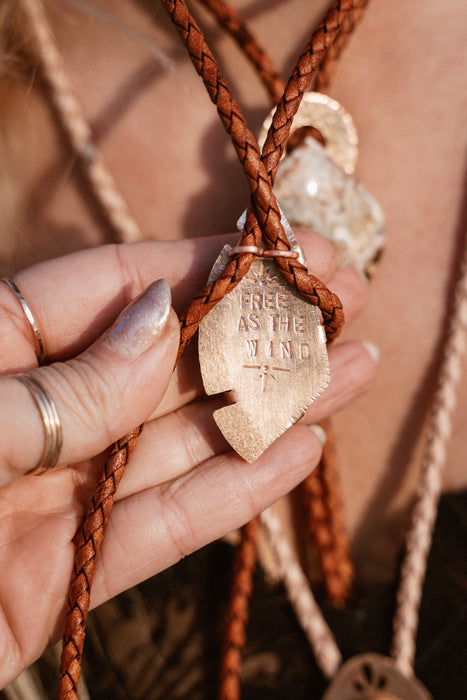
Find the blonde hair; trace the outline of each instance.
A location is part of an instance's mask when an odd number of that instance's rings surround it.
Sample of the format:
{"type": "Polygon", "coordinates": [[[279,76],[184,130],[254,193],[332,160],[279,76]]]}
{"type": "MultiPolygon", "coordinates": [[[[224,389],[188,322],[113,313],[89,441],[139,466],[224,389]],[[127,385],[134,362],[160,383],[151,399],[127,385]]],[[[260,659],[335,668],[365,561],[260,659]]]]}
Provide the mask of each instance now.
{"type": "Polygon", "coordinates": [[[0,205],[1,209],[0,226],[0,237],[2,241],[2,256],[0,260],[0,274],[9,273],[15,265],[15,259],[17,255],[16,232],[20,224],[20,177],[13,155],[15,139],[20,138],[16,127],[21,113],[19,96],[25,84],[32,82],[34,69],[28,54],[24,50],[25,41],[21,9],[16,0],[4,0],[0,5],[0,205]]]}

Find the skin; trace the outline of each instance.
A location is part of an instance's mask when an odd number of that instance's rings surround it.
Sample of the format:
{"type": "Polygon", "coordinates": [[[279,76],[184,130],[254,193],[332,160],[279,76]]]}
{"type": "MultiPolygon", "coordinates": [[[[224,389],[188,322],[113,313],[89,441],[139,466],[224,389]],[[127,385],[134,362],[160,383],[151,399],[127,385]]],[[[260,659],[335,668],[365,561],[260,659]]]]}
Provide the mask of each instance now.
{"type": "MultiPolygon", "coordinates": [[[[348,353],[334,368],[332,388],[311,410],[310,421],[334,411],[346,515],[360,583],[392,578],[419,472],[423,428],[436,366],[460,227],[464,159],[460,142],[465,134],[462,85],[467,58],[462,23],[457,20],[464,4],[459,0],[372,1],[336,72],[331,92],[353,115],[360,133],[358,176],[379,200],[387,214],[387,246],[381,267],[368,292],[368,305],[357,319],[366,292],[349,270],[334,274],[331,250],[310,232],[302,240],[312,269],[343,298],[348,324],[343,337],[374,340],[382,350],[379,371],[371,388],[346,411],[343,406],[367,385],[374,365],[360,345],[335,345],[333,356],[348,353]]],[[[136,4],[124,2],[110,8],[123,22],[141,32],[175,63],[175,73],[156,67],[142,86],[134,79],[149,62],[148,52],[141,44],[107,24],[50,1],[51,20],[73,84],[108,163],[147,239],[182,239],[231,231],[246,203],[246,190],[240,169],[199,80],[159,11],[156,23],[136,4]],[[124,109],[114,99],[125,92],[124,109]]],[[[18,185],[11,199],[18,235],[2,236],[1,256],[5,273],[21,269],[34,261],[106,241],[105,234],[71,172],[73,162],[63,148],[49,109],[40,92],[17,88],[9,106],[15,135],[8,142],[8,166],[18,185]]],[[[47,278],[46,286],[30,273],[14,276],[27,299],[43,299],[37,313],[46,338],[66,338],[66,347],[53,349],[55,360],[77,354],[100,335],[126,303],[158,274],[167,276],[173,289],[175,309],[179,311],[204,279],[221,245],[214,241],[162,243],[154,259],[164,264],[142,272],[138,264],[130,269],[141,284],[112,288],[117,302],[109,306],[99,292],[103,272],[91,276],[87,263],[73,279],[80,289],[89,288],[97,302],[92,317],[66,335],[51,307],[63,282],[62,273],[47,278]]],[[[181,526],[156,563],[152,539],[133,566],[123,565],[131,544],[126,537],[137,531],[117,524],[137,511],[156,541],[165,543],[164,527],[146,519],[148,501],[172,493],[142,470],[139,495],[124,497],[113,514],[94,591],[96,603],[174,561],[179,555],[238,525],[267,502],[250,500],[240,516],[189,535],[181,526]]],[[[244,11],[285,76],[327,3],[295,0],[285,3],[239,1],[235,6],[244,11]]],[[[248,490],[269,478],[268,504],[295,485],[314,464],[320,449],[311,433],[296,425],[248,474],[248,490]],[[278,473],[274,456],[288,453],[294,463],[278,473]],[[289,439],[298,450],[286,452],[289,439]]],[[[208,34],[255,134],[270,105],[252,72],[233,45],[211,24],[208,34]]],[[[197,396],[200,389],[188,356],[182,363],[154,423],[158,436],[169,434],[178,413],[169,412],[197,396]]],[[[221,492],[223,482],[215,480],[217,452],[225,453],[211,427],[192,428],[193,409],[183,408],[199,451],[198,486],[203,491],[203,479],[221,492]]],[[[463,465],[467,436],[462,427],[467,397],[461,390],[444,480],[446,490],[466,487],[463,465]]],[[[37,632],[32,649],[18,651],[16,668],[29,661],[56,632],[63,609],[64,588],[58,587],[46,612],[53,625],[37,632]]],[[[78,507],[63,469],[40,479],[61,479],[66,485],[64,498],[67,527],[58,535],[68,542],[92,483],[81,487],[78,507]]],[[[193,465],[179,457],[182,467],[162,479],[174,479],[176,493],[182,493],[193,465]]],[[[64,547],[55,572],[71,568],[70,546],[64,547]]],[[[16,303],[1,289],[1,306],[18,317],[16,303]]],[[[18,479],[10,485],[13,501],[24,497],[18,479]]],[[[33,362],[30,345],[26,355],[12,356],[15,362],[33,362]]],[[[135,458],[149,449],[146,429],[135,458]]],[[[165,521],[176,528],[173,501],[165,521]]],[[[238,464],[232,454],[229,468],[238,476],[238,464]]],[[[182,505],[191,526],[196,514],[182,505]]],[[[31,630],[13,631],[22,641],[31,630]]],[[[16,572],[33,581],[30,571],[16,572]]],[[[109,12],[106,1],[95,4],[109,12]]],[[[29,549],[38,541],[27,539],[29,549]]]]}
{"type": "MultiPolygon", "coordinates": [[[[171,565],[190,552],[236,528],[296,486],[316,465],[322,449],[316,434],[306,427],[348,403],[364,390],[374,374],[374,362],[362,344],[351,341],[330,351],[333,388],[311,406],[303,420],[286,433],[253,465],[248,465],[228,447],[212,420],[212,412],[219,404],[219,399],[203,399],[194,354],[184,356],[172,377],[172,371],[178,345],[178,322],[173,310],[162,332],[142,351],[109,346],[107,328],[124,306],[163,273],[174,292],[175,309],[186,303],[187,291],[179,284],[196,260],[198,278],[206,275],[215,250],[226,241],[225,237],[181,242],[108,246],[43,263],[18,274],[16,279],[26,297],[34,300],[34,310],[52,365],[37,369],[32,333],[14,296],[4,284],[0,286],[3,375],[0,379],[0,412],[4,435],[0,458],[0,569],[0,647],[5,650],[0,661],[0,683],[9,683],[61,633],[69,580],[62,572],[71,571],[74,554],[73,537],[86,510],[107,453],[107,446],[138,424],[148,420],[117,495],[97,569],[93,592],[93,606],[171,565]],[[63,427],[63,447],[58,468],[40,475],[21,475],[36,465],[43,445],[43,424],[28,392],[7,373],[34,370],[34,375],[53,395],[63,427]]],[[[364,283],[350,267],[336,272],[331,247],[317,235],[302,236],[304,248],[316,263],[316,271],[339,291],[351,317],[360,313],[365,297],[364,283]]]]}

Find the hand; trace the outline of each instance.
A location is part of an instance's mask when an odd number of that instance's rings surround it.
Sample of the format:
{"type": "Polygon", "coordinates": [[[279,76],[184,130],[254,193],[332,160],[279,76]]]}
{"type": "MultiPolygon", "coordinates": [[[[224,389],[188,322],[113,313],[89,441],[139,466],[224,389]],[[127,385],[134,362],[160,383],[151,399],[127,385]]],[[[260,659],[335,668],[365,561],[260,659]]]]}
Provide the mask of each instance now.
{"type": "MultiPolygon", "coordinates": [[[[58,467],[36,476],[23,474],[37,464],[43,445],[43,424],[28,390],[9,375],[0,377],[0,405],[3,433],[0,455],[0,571],[0,686],[9,682],[60,635],[74,553],[73,538],[85,512],[105,460],[107,446],[144,420],[149,419],[117,492],[96,571],[92,598],[94,606],[176,562],[179,558],[241,525],[294,487],[317,465],[322,445],[307,425],[343,407],[363,390],[374,374],[374,362],[362,343],[346,343],[330,349],[332,383],[321,398],[310,407],[304,419],[273,444],[254,464],[248,465],[226,445],[211,416],[219,400],[203,398],[194,351],[186,352],[171,379],[178,341],[178,327],[174,311],[156,313],[151,326],[143,328],[145,343],[127,343],[122,328],[135,332],[121,316],[111,331],[106,330],[129,302],[143,292],[152,281],[165,276],[172,290],[175,309],[181,310],[204,281],[226,237],[176,242],[112,246],[90,250],[40,264],[15,276],[15,281],[35,313],[51,366],[36,368],[33,334],[17,300],[5,284],[0,285],[1,369],[4,375],[32,371],[54,398],[63,427],[63,447],[58,467]]],[[[336,273],[331,246],[318,235],[309,233],[300,240],[314,272],[341,297],[348,320],[361,310],[365,297],[365,284],[350,267],[336,273]]],[[[158,284],[141,298],[143,304],[162,293],[158,284]]]]}

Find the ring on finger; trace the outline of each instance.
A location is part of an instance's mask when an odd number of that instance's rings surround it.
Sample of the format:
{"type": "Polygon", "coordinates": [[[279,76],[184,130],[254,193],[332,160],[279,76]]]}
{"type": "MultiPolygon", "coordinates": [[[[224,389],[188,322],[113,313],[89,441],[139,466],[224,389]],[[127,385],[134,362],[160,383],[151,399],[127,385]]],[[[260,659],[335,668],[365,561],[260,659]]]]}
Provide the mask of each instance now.
{"type": "Polygon", "coordinates": [[[59,416],[54,402],[50,394],[35,377],[28,373],[11,376],[23,384],[28,390],[32,398],[40,413],[44,428],[45,438],[45,443],[42,455],[36,467],[28,472],[30,474],[38,474],[43,472],[56,466],[60,455],[63,441],[62,428],[59,416]]]}
{"type": "Polygon", "coordinates": [[[35,340],[37,361],[40,366],[45,363],[45,350],[40,330],[36,320],[30,308],[17,285],[10,278],[6,277],[1,279],[11,290],[19,301],[28,322],[33,332],[35,340]]]}

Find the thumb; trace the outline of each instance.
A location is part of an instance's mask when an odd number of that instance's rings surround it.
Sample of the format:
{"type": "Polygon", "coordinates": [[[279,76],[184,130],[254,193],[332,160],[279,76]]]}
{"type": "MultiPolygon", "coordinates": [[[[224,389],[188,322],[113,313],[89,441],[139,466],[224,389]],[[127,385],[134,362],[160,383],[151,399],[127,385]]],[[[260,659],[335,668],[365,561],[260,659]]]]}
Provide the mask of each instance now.
{"type": "MultiPolygon", "coordinates": [[[[61,424],[63,439],[62,448],[57,465],[72,464],[97,455],[121,436],[145,421],[158,405],[169,383],[175,361],[179,337],[177,317],[171,309],[170,289],[165,280],[159,280],[151,285],[123,311],[108,331],[78,357],[35,370],[29,374],[52,396],[61,424]]],[[[2,376],[0,380],[0,419],[5,428],[0,453],[0,482],[4,483],[36,467],[42,458],[45,442],[45,430],[44,419],[31,390],[12,376],[2,376]]]]}

